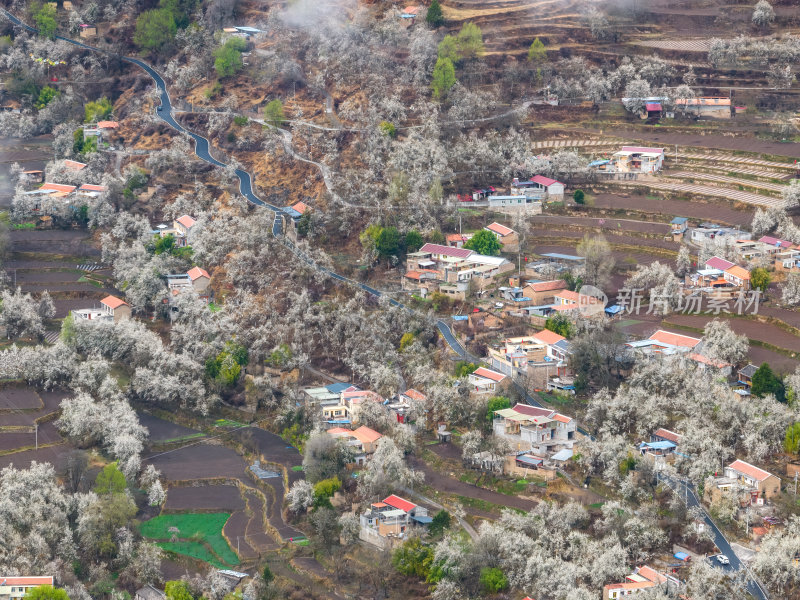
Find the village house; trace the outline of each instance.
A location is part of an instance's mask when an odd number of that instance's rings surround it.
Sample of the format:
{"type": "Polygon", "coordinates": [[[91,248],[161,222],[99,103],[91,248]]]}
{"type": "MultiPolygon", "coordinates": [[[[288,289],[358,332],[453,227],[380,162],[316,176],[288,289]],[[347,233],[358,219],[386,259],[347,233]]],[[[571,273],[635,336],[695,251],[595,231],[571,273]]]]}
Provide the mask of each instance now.
{"type": "Polygon", "coordinates": [[[468,290],[470,281],[476,281],[477,287],[482,288],[489,284],[494,276],[514,270],[514,265],[505,258],[478,254],[471,250],[435,244],[427,243],[416,252],[407,254],[407,272],[403,279],[403,288],[417,290],[424,296],[436,290],[459,299],[464,299],[468,290]]]}
{"type": "Polygon", "coordinates": [[[501,245],[503,253],[517,252],[519,249],[519,237],[517,232],[512,229],[497,222],[494,222],[483,228],[493,233],[497,238],[501,245]]]}
{"type": "Polygon", "coordinates": [[[320,408],[324,406],[335,406],[340,404],[341,397],[341,393],[346,390],[355,390],[359,388],[348,383],[335,383],[324,386],[304,389],[303,391],[306,396],[305,405],[309,408],[320,408]]]}
{"type": "Polygon", "coordinates": [[[63,165],[68,168],[74,171],[80,171],[87,167],[87,164],[67,159],[63,161],[63,165]]]}
{"type": "Polygon", "coordinates": [[[686,232],[688,219],[684,217],[674,217],[670,223],[673,236],[682,236],[686,232]]]}
{"type": "Polygon", "coordinates": [[[101,309],[107,316],[111,316],[115,322],[130,319],[132,315],[131,307],[128,303],[121,299],[111,295],[109,295],[101,300],[101,309]]]}
{"type": "Polygon", "coordinates": [[[750,290],[750,277],[751,279],[750,271],[737,265],[735,265],[724,271],[723,276],[726,282],[735,287],[745,290],[750,290]]]}
{"type": "Polygon", "coordinates": [[[772,255],[774,260],[773,265],[776,272],[785,273],[796,273],[800,272],[800,250],[793,248],[789,249],[786,249],[772,255]]]}
{"type": "Polygon", "coordinates": [[[342,439],[349,446],[353,448],[355,452],[354,463],[357,465],[364,465],[369,455],[373,454],[377,447],[378,440],[383,436],[372,429],[362,425],[354,430],[338,427],[332,428],[327,430],[328,434],[337,439],[342,439]]]}
{"type": "Polygon", "coordinates": [[[738,383],[744,385],[749,389],[752,385],[752,378],[757,370],[759,368],[752,364],[748,364],[737,372],[738,378],[738,383]]]}
{"type": "Polygon", "coordinates": [[[426,526],[432,522],[432,518],[428,516],[427,509],[395,495],[390,495],[381,502],[372,503],[367,511],[360,516],[360,539],[364,541],[384,549],[390,549],[396,544],[402,542],[408,529],[415,525],[426,526]]]}
{"type": "Polygon", "coordinates": [[[354,385],[340,392],[338,404],[322,404],[322,416],[323,424],[328,427],[344,425],[357,424],[359,419],[359,411],[360,407],[363,402],[372,401],[383,405],[384,399],[374,391],[357,389],[354,385]]]}
{"type": "Polygon", "coordinates": [[[509,383],[508,378],[504,374],[482,367],[480,367],[468,376],[468,381],[474,392],[479,394],[488,393],[495,394],[504,389],[509,383]]]}
{"type": "Polygon", "coordinates": [[[149,583],[143,587],[138,589],[135,594],[134,600],[166,600],[166,594],[149,583]]]}
{"type": "Polygon", "coordinates": [[[561,279],[556,280],[540,281],[526,284],[523,290],[523,295],[531,299],[532,305],[542,305],[555,303],[555,294],[568,289],[567,283],[561,279]]]}
{"type": "Polygon", "coordinates": [[[733,246],[733,250],[738,261],[747,262],[766,255],[773,254],[770,247],[760,241],[739,239],[734,242],[733,246]]]}
{"type": "Polygon", "coordinates": [[[605,307],[600,300],[595,297],[564,289],[559,291],[554,294],[554,304],[550,309],[558,312],[565,312],[576,311],[585,317],[590,317],[603,316],[605,307]]]}
{"type": "Polygon", "coordinates": [[[656,460],[662,460],[666,458],[672,458],[678,446],[678,441],[681,436],[664,429],[659,429],[651,435],[650,442],[641,442],[638,448],[641,456],[650,458],[656,460]]]}
{"type": "Polygon", "coordinates": [[[781,482],[780,478],[747,462],[741,460],[737,460],[725,467],[722,477],[716,477],[712,486],[706,488],[709,492],[712,503],[724,492],[733,492],[742,504],[756,504],[760,505],[774,497],[779,496],[781,489],[781,482]]]}
{"type": "Polygon", "coordinates": [[[196,224],[196,220],[192,217],[188,215],[184,215],[174,220],[173,227],[176,233],[176,245],[181,246],[186,246],[191,244],[191,236],[193,229],[196,224]],[[178,242],[178,238],[180,238],[180,243],[178,242]]]}
{"type": "Polygon", "coordinates": [[[542,201],[532,199],[523,195],[494,195],[488,197],[488,207],[495,211],[513,215],[518,213],[523,212],[533,215],[541,214],[543,211],[542,201]]]}
{"type": "Polygon", "coordinates": [[[709,223],[702,223],[698,226],[689,230],[689,237],[691,242],[697,245],[701,245],[706,241],[710,240],[723,241],[728,241],[732,244],[739,240],[748,240],[752,239],[752,234],[742,230],[730,227],[725,227],[717,224],[709,223]]]}
{"type": "Polygon", "coordinates": [[[32,590],[40,586],[46,585],[53,586],[55,579],[51,576],[0,576],[0,600],[15,600],[23,598],[32,590]]]}
{"type": "Polygon", "coordinates": [[[729,97],[698,97],[694,98],[679,98],[674,100],[675,108],[683,112],[701,117],[720,119],[730,119],[734,113],[732,109],[731,100],[729,97]]]}
{"type": "Polygon", "coordinates": [[[542,201],[563,201],[565,188],[564,184],[554,179],[539,175],[532,177],[527,181],[514,178],[511,185],[511,192],[512,196],[517,196],[521,195],[529,200],[542,201]]]}
{"type": "Polygon", "coordinates": [[[84,137],[94,137],[98,138],[98,143],[102,141],[104,134],[108,134],[110,133],[119,127],[119,123],[115,121],[99,121],[96,126],[84,125],[83,128],[84,137]]]}
{"type": "Polygon", "coordinates": [[[770,236],[762,236],[758,241],[766,246],[765,250],[769,254],[776,254],[784,250],[795,247],[795,243],[770,236]]]}
{"type": "Polygon", "coordinates": [[[482,329],[493,331],[500,330],[504,327],[504,323],[503,319],[491,313],[484,311],[476,312],[468,314],[468,320],[470,327],[477,330],[482,329]]]}
{"type": "Polygon", "coordinates": [[[648,338],[629,342],[625,345],[630,348],[633,355],[637,356],[656,357],[679,355],[687,355],[693,352],[703,340],[695,338],[662,330],[658,330],[648,338]]]}
{"type": "Polygon", "coordinates": [[[469,236],[458,233],[446,234],[446,243],[448,247],[459,248],[463,248],[464,245],[469,238],[469,236]]]}
{"type": "Polygon", "coordinates": [[[517,404],[512,408],[494,411],[493,428],[494,435],[507,439],[512,445],[515,451],[531,452],[536,455],[548,457],[552,454],[564,449],[572,450],[576,441],[577,424],[572,418],[549,409],[531,406],[524,404],[517,404]]]}
{"type": "Polygon", "coordinates": [[[305,213],[311,211],[311,207],[301,201],[299,201],[293,205],[282,207],[284,231],[288,231],[296,238],[298,224],[305,213]],[[287,224],[292,226],[287,228],[287,224]]]}
{"type": "Polygon", "coordinates": [[[30,184],[38,184],[44,182],[44,172],[40,170],[30,170],[28,171],[23,171],[21,175],[21,179],[30,184]]]}
{"type": "Polygon", "coordinates": [[[679,585],[679,581],[664,574],[658,572],[652,568],[647,566],[637,567],[634,572],[626,577],[624,583],[613,583],[604,586],[602,596],[603,600],[618,600],[636,595],[643,590],[661,587],[666,589],[671,581],[675,586],[679,585]]]}
{"type": "Polygon", "coordinates": [[[664,149],[632,146],[623,146],[620,150],[612,155],[610,164],[604,164],[605,171],[617,173],[639,173],[652,174],[657,172],[661,169],[664,158],[664,149]]]}

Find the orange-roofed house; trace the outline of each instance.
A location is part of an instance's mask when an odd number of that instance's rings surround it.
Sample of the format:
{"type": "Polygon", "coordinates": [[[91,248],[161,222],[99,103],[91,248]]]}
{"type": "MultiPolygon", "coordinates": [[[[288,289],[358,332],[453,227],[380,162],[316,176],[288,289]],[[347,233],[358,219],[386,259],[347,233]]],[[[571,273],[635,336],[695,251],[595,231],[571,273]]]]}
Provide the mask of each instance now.
{"type": "Polygon", "coordinates": [[[576,435],[577,425],[574,419],[547,408],[536,407],[518,403],[514,407],[494,411],[493,420],[493,435],[509,440],[514,451],[528,451],[536,455],[546,457],[564,450],[571,456],[571,451],[576,441],[576,435]]]}
{"type": "Polygon", "coordinates": [[[519,248],[519,236],[517,232],[510,228],[497,222],[494,222],[483,228],[493,233],[501,243],[503,252],[517,252],[519,248]]]}
{"type": "Polygon", "coordinates": [[[54,192],[61,192],[67,194],[71,193],[76,190],[76,186],[46,182],[38,189],[42,190],[46,190],[54,192]]]}
{"type": "Polygon", "coordinates": [[[115,322],[118,322],[122,320],[130,319],[132,315],[132,311],[130,305],[123,300],[115,296],[109,295],[101,300],[102,310],[107,314],[113,316],[115,322]]]}
{"type": "Polygon", "coordinates": [[[100,129],[115,129],[119,127],[119,123],[115,121],[99,121],[96,126],[100,129]]]}
{"type": "Polygon", "coordinates": [[[432,518],[428,516],[427,509],[395,495],[390,495],[381,502],[372,503],[368,511],[360,515],[360,539],[384,549],[389,549],[403,541],[409,528],[415,525],[425,526],[431,523],[432,518]]]}
{"type": "Polygon", "coordinates": [[[188,215],[182,215],[182,216],[174,220],[173,223],[174,234],[176,238],[176,245],[181,247],[186,246],[191,244],[191,237],[193,229],[196,224],[196,220],[192,217],[188,215]]]}
{"type": "Polygon", "coordinates": [[[412,401],[421,402],[426,402],[427,398],[425,394],[415,389],[411,388],[400,394],[400,399],[408,402],[412,401]]]}
{"type": "Polygon", "coordinates": [[[469,383],[473,388],[475,393],[494,393],[505,388],[508,382],[507,376],[502,373],[497,372],[484,367],[480,367],[470,374],[468,378],[469,383]]]}
{"type": "Polygon", "coordinates": [[[301,214],[301,215],[310,210],[311,210],[311,207],[310,207],[301,201],[300,201],[295,204],[291,206],[291,208],[301,214]]]}
{"type": "Polygon", "coordinates": [[[761,498],[767,500],[780,494],[780,478],[768,472],[742,460],[737,460],[725,467],[724,474],[726,478],[735,480],[738,485],[745,489],[755,493],[755,498],[761,498]]]}
{"type": "Polygon", "coordinates": [[[702,340],[688,336],[670,332],[663,330],[658,330],[648,338],[650,340],[671,346],[674,346],[687,349],[694,349],[702,340]]]}
{"type": "Polygon", "coordinates": [[[750,290],[750,272],[746,269],[737,265],[734,265],[723,272],[723,278],[732,285],[746,290],[750,290]]]}
{"type": "Polygon", "coordinates": [[[85,168],[87,164],[71,160],[64,160],[64,166],[70,169],[75,171],[79,171],[85,168]]]}
{"type": "Polygon", "coordinates": [[[354,438],[359,442],[361,451],[364,454],[372,454],[376,450],[378,440],[383,437],[380,433],[368,427],[362,425],[351,432],[352,437],[354,438]]]}
{"type": "Polygon", "coordinates": [[[451,234],[446,234],[446,242],[449,247],[459,248],[463,248],[464,243],[469,239],[465,235],[458,233],[451,234]]]}
{"type": "Polygon", "coordinates": [[[193,288],[201,297],[206,293],[210,284],[210,276],[207,271],[199,267],[195,266],[187,272],[193,288]]]}
{"type": "Polygon", "coordinates": [[[34,589],[40,586],[47,585],[52,586],[55,579],[51,576],[4,576],[0,575],[0,599],[7,600],[15,600],[23,598],[34,589]]]}
{"type": "Polygon", "coordinates": [[[527,284],[523,289],[523,296],[531,299],[534,306],[554,303],[555,294],[562,291],[567,290],[567,283],[561,279],[556,280],[544,281],[527,284]]]}
{"type": "Polygon", "coordinates": [[[577,311],[582,315],[586,317],[601,316],[604,314],[605,306],[600,300],[595,297],[564,289],[554,293],[554,303],[553,310],[560,312],[566,312],[577,311]]]}
{"type": "MultiPolygon", "coordinates": [[[[602,600],[615,600],[637,595],[640,591],[661,586],[666,587],[671,579],[663,574],[648,566],[642,566],[635,569],[634,572],[628,575],[624,583],[615,583],[604,586],[602,600]]],[[[672,579],[675,584],[677,580],[672,579]]]]}

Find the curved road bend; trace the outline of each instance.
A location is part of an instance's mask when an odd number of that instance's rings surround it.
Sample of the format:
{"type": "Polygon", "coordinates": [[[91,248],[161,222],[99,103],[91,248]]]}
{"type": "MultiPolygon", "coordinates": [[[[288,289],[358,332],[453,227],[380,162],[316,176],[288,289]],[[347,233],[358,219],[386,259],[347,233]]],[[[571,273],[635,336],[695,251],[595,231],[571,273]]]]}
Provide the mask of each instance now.
{"type": "Polygon", "coordinates": [[[702,512],[703,521],[711,531],[714,542],[722,554],[728,557],[731,567],[736,571],[745,570],[748,579],[747,590],[756,600],[768,600],[769,596],[760,583],[752,574],[749,569],[736,555],[723,533],[710,517],[698,498],[692,486],[688,485],[686,481],[659,474],[657,479],[669,486],[686,504],[688,508],[698,507],[702,512]]]}

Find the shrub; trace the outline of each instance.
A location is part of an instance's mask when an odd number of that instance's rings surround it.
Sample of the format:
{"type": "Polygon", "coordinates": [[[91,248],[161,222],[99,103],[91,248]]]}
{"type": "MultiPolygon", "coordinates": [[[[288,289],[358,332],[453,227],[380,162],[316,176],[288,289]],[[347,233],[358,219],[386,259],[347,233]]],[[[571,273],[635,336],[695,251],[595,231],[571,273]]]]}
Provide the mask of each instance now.
{"type": "Polygon", "coordinates": [[[585,202],[585,193],[580,189],[576,189],[573,194],[573,198],[576,203],[582,206],[585,202]]]}
{"type": "Polygon", "coordinates": [[[234,117],[234,123],[238,126],[244,126],[248,124],[249,120],[246,116],[238,115],[234,117]]]}
{"type": "Polygon", "coordinates": [[[504,590],[508,588],[509,584],[508,580],[501,569],[485,567],[481,569],[480,576],[480,584],[484,591],[488,593],[496,593],[504,590]]]}
{"type": "Polygon", "coordinates": [[[382,132],[386,135],[391,138],[395,138],[397,133],[395,125],[393,123],[386,121],[382,121],[379,126],[382,132]]]}

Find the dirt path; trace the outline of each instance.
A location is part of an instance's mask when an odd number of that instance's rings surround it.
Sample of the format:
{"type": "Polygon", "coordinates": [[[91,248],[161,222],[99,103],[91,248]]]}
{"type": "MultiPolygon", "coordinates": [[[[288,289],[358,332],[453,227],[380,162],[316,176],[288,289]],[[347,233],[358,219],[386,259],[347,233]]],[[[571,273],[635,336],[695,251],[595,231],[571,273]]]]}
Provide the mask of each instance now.
{"type": "Polygon", "coordinates": [[[704,221],[713,221],[718,223],[741,226],[751,224],[753,210],[737,210],[723,203],[698,199],[688,200],[658,198],[654,199],[643,195],[633,193],[624,195],[603,193],[594,196],[594,204],[596,208],[605,208],[614,210],[623,209],[659,214],[666,216],[681,216],[704,221]]]}
{"type": "Polygon", "coordinates": [[[536,506],[536,502],[514,496],[502,494],[460,481],[447,475],[443,475],[433,470],[427,463],[416,457],[412,457],[408,460],[413,468],[424,472],[426,484],[441,492],[463,496],[476,499],[505,507],[516,508],[527,512],[536,506]]]}

